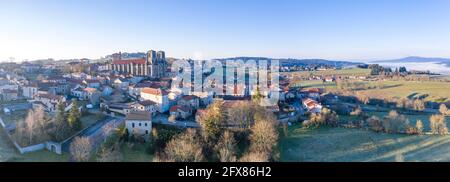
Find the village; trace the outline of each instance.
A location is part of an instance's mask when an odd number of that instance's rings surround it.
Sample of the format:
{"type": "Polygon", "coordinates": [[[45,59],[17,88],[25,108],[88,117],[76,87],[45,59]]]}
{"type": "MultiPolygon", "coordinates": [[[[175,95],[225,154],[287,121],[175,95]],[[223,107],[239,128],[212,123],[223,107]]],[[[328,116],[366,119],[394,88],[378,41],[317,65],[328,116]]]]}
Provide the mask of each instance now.
{"type": "MultiPolygon", "coordinates": [[[[59,154],[69,151],[70,145],[74,138],[82,136],[97,137],[98,142],[109,136],[112,130],[105,131],[105,128],[112,127],[116,129],[121,125],[125,126],[127,133],[147,139],[151,134],[152,128],[155,124],[167,125],[184,128],[199,128],[198,119],[209,105],[218,100],[223,101],[225,107],[232,107],[238,103],[251,100],[251,95],[233,97],[215,97],[211,94],[193,92],[192,96],[171,91],[171,85],[173,74],[162,50],[157,52],[150,50],[144,58],[128,58],[122,59],[121,53],[113,54],[110,59],[102,63],[92,63],[87,59],[74,60],[64,63],[49,63],[44,64],[25,62],[19,64],[13,63],[2,63],[0,72],[1,80],[2,110],[1,119],[3,128],[18,150],[22,154],[43,150],[47,150],[59,154]],[[63,137],[44,137],[45,140],[38,137],[26,142],[21,140],[17,133],[22,130],[20,121],[25,119],[30,110],[42,110],[50,117],[57,117],[59,109],[66,114],[72,111],[74,106],[79,111],[81,126],[63,137]]],[[[280,94],[280,104],[266,108],[276,114],[279,121],[284,123],[297,121],[299,116],[307,112],[318,113],[323,108],[320,102],[322,91],[318,88],[302,89],[298,87],[290,89],[288,79],[282,79],[279,90],[280,94]]],[[[330,82],[335,80],[324,80],[330,82]]]]}
{"type": "MultiPolygon", "coordinates": [[[[273,85],[268,92],[249,92],[247,83],[226,85],[226,89],[234,91],[227,95],[216,95],[216,93],[192,91],[183,92],[177,87],[173,87],[178,72],[170,68],[175,60],[167,59],[164,51],[155,51],[151,50],[140,57],[130,57],[121,53],[115,53],[100,61],[94,61],[87,59],[45,62],[2,63],[0,73],[0,87],[2,111],[0,115],[0,122],[5,134],[20,154],[36,153],[44,150],[63,156],[71,154],[71,160],[75,160],[71,148],[81,138],[89,139],[90,150],[95,151],[101,150],[106,143],[116,143],[116,141],[139,141],[137,145],[142,147],[136,152],[145,154],[149,144],[153,146],[159,135],[167,135],[163,142],[159,142],[160,148],[164,147],[170,138],[188,128],[205,130],[204,122],[218,103],[226,120],[216,119],[224,123],[217,124],[218,128],[226,128],[240,132],[253,125],[253,118],[249,119],[246,115],[254,115],[259,110],[251,104],[276,93],[277,99],[276,104],[259,108],[273,115],[277,126],[288,132],[287,128],[301,126],[308,127],[317,125],[336,126],[354,128],[365,127],[374,128],[373,123],[363,124],[361,120],[380,121],[366,113],[386,113],[392,108],[403,107],[405,112],[438,113],[439,102],[431,101],[424,102],[427,95],[412,95],[410,100],[392,98],[391,100],[363,94],[363,90],[391,88],[379,82],[400,79],[409,79],[409,74],[418,75],[402,69],[393,71],[376,65],[356,65],[349,68],[333,67],[329,65],[320,66],[316,64],[309,67],[302,66],[300,72],[295,64],[276,67],[281,72],[277,85],[273,85]],[[166,134],[157,131],[171,131],[166,134]]],[[[403,133],[418,133],[417,129],[412,132],[408,124],[403,127],[392,130],[385,128],[386,132],[403,133]]],[[[194,87],[188,81],[182,84],[194,87]]],[[[192,64],[193,60],[183,60],[192,64]]]]}

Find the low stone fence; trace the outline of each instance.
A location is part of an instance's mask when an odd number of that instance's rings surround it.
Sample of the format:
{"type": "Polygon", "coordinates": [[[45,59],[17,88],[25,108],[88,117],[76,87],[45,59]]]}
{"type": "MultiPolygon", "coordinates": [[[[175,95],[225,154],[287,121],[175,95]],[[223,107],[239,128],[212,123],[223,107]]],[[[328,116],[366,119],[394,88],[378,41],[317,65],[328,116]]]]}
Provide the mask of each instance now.
{"type": "Polygon", "coordinates": [[[21,155],[22,154],[33,152],[46,149],[57,154],[62,154],[61,145],[60,143],[48,141],[49,142],[44,142],[42,143],[24,147],[21,147],[17,142],[13,141],[14,145],[21,155]]]}
{"type": "Polygon", "coordinates": [[[25,147],[21,147],[17,142],[13,141],[14,144],[16,148],[19,152],[21,154],[23,154],[36,151],[45,149],[47,144],[43,143],[38,144],[25,147]]]}
{"type": "Polygon", "coordinates": [[[0,124],[2,127],[2,128],[9,139],[13,144],[20,154],[23,154],[27,153],[41,150],[46,149],[50,151],[58,154],[62,154],[61,145],[61,143],[50,141],[48,141],[30,146],[22,147],[15,141],[13,139],[11,135],[11,131],[7,129],[7,125],[4,122],[0,116],[0,124]]]}

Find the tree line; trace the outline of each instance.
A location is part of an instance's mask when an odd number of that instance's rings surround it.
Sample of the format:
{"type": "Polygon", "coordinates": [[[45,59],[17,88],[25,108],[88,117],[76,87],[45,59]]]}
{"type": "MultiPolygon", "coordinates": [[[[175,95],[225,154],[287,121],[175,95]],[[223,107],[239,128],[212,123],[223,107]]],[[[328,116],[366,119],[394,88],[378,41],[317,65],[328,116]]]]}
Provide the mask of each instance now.
{"type": "Polygon", "coordinates": [[[73,100],[71,109],[68,114],[64,111],[65,107],[65,102],[58,103],[55,115],[51,116],[46,112],[42,106],[39,106],[29,110],[25,119],[20,121],[16,124],[16,128],[13,136],[14,140],[22,146],[27,146],[43,142],[48,140],[57,141],[61,141],[65,139],[82,128],[81,119],[81,114],[79,110],[78,104],[76,100],[73,100]]]}

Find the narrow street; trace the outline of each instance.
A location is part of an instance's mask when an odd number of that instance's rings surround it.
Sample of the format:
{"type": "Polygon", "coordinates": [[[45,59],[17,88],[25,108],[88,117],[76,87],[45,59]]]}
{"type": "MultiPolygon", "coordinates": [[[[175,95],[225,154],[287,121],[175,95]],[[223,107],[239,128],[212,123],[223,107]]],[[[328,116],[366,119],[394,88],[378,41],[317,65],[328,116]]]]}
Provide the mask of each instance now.
{"type": "MultiPolygon", "coordinates": [[[[76,136],[81,137],[88,137],[90,138],[94,148],[95,148],[99,147],[106,138],[116,129],[122,124],[125,122],[124,118],[111,117],[107,117],[106,119],[99,121],[95,124],[86,129],[78,135],[76,136]]],[[[63,151],[69,151],[70,146],[71,142],[77,137],[73,137],[67,141],[63,144],[63,151]]]]}

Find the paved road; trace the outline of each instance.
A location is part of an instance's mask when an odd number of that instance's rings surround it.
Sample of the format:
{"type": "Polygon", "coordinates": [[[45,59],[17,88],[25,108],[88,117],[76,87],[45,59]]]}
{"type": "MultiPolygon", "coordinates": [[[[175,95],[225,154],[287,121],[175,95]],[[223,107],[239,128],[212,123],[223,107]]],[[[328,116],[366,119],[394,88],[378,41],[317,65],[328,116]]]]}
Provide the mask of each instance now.
{"type": "MultiPolygon", "coordinates": [[[[76,136],[87,137],[89,137],[95,149],[96,148],[107,138],[107,137],[125,121],[123,118],[111,117],[107,117],[106,119],[99,121],[95,124],[86,129],[76,136]]],[[[63,151],[69,151],[70,145],[73,140],[76,137],[74,137],[69,140],[63,144],[63,151]]]]}

